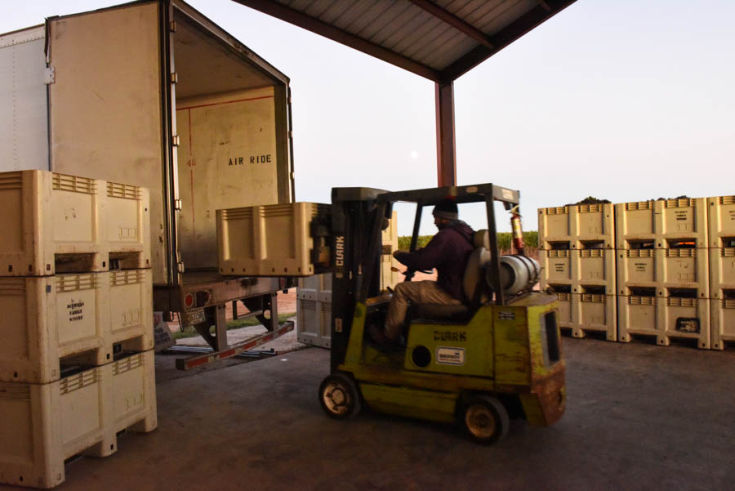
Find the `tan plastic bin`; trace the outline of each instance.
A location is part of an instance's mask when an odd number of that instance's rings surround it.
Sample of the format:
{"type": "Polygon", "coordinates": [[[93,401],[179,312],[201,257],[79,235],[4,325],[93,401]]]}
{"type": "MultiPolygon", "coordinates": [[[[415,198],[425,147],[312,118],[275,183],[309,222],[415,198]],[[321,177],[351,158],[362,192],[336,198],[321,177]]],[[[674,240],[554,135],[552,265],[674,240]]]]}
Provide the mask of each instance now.
{"type": "Polygon", "coordinates": [[[104,246],[112,261],[119,264],[110,266],[122,269],[138,269],[151,267],[151,254],[150,205],[150,194],[148,189],[136,186],[111,182],[106,182],[106,192],[100,221],[104,231],[104,246]]]}
{"type": "Polygon", "coordinates": [[[618,293],[622,295],[630,295],[630,290],[637,288],[655,288],[658,296],[665,296],[666,289],[676,288],[681,289],[696,289],[700,298],[708,298],[710,287],[710,273],[707,249],[693,249],[682,248],[678,249],[640,249],[618,250],[617,277],[618,293]]]}
{"type": "Polygon", "coordinates": [[[38,276],[51,275],[61,272],[86,272],[108,270],[111,257],[125,267],[150,267],[149,192],[142,188],[111,183],[103,181],[36,170],[0,173],[0,208],[3,212],[0,222],[4,233],[0,235],[0,276],[38,276]]]}
{"type": "Polygon", "coordinates": [[[690,339],[695,340],[699,348],[708,349],[710,345],[710,300],[705,298],[660,297],[645,296],[618,296],[619,326],[619,340],[623,342],[630,342],[634,336],[655,336],[657,344],[668,347],[671,339],[690,339]]]}
{"type": "Polygon", "coordinates": [[[112,361],[112,345],[105,344],[105,334],[109,327],[109,284],[108,273],[86,273],[88,274],[60,275],[52,277],[0,278],[0,308],[6,320],[0,325],[3,341],[0,345],[0,381],[47,383],[60,379],[60,360],[64,357],[86,352],[95,366],[112,361]]]}
{"type": "Polygon", "coordinates": [[[332,277],[331,272],[299,279],[297,295],[297,340],[305,344],[327,348],[331,347],[331,312],[332,290],[332,277]]]}
{"type": "Polygon", "coordinates": [[[572,293],[570,297],[571,303],[571,332],[573,337],[580,338],[584,338],[589,331],[601,332],[605,334],[605,338],[610,341],[617,341],[617,320],[615,296],[607,294],[579,293],[572,293]]]}
{"type": "Polygon", "coordinates": [[[110,391],[111,419],[110,423],[106,428],[110,438],[118,432],[127,429],[139,432],[146,432],[153,431],[157,426],[157,408],[155,378],[154,351],[149,350],[144,352],[130,355],[105,366],[106,374],[111,383],[110,391]]]}
{"type": "Polygon", "coordinates": [[[718,292],[718,298],[710,300],[711,304],[711,325],[712,349],[722,350],[731,343],[735,343],[735,290],[727,290],[718,292]]]}
{"type": "MultiPolygon", "coordinates": [[[[308,276],[320,272],[320,265],[313,260],[312,253],[315,247],[310,228],[312,221],[318,217],[327,217],[329,210],[329,205],[299,202],[290,204],[257,206],[221,210],[217,210],[217,230],[220,273],[224,275],[291,276],[308,276]]],[[[327,270],[329,256],[319,259],[326,262],[322,270],[327,270]]]]}
{"type": "Polygon", "coordinates": [[[710,285],[712,298],[722,298],[720,295],[724,289],[735,290],[735,248],[713,248],[709,250],[709,257],[710,285]]]}
{"type": "Polygon", "coordinates": [[[37,385],[21,383],[0,383],[0,442],[0,483],[45,488],[56,486],[65,480],[64,460],[83,451],[91,455],[106,456],[116,451],[116,440],[108,438],[115,435],[105,431],[106,409],[105,399],[109,397],[108,387],[104,385],[103,367],[98,367],[65,378],[49,384],[37,385]]]}
{"type": "Polygon", "coordinates": [[[657,288],[659,285],[659,276],[657,268],[657,257],[663,253],[663,251],[654,249],[634,249],[630,250],[617,250],[617,288],[620,295],[627,295],[629,289],[638,287],[643,288],[657,288]]]}
{"type": "Polygon", "coordinates": [[[0,277],[0,308],[8,321],[0,324],[0,331],[4,340],[0,345],[0,381],[47,383],[60,379],[60,367],[66,360],[73,364],[81,362],[91,365],[101,365],[112,361],[113,344],[125,341],[139,351],[153,349],[152,279],[150,269],[62,275],[48,277],[0,277]]]}
{"type": "Polygon", "coordinates": [[[573,252],[574,265],[573,270],[575,274],[575,279],[579,284],[576,291],[581,292],[580,285],[585,285],[604,286],[611,295],[615,290],[616,281],[615,266],[616,262],[615,251],[610,249],[583,249],[585,248],[573,252]]]}
{"type": "Polygon", "coordinates": [[[678,199],[623,203],[615,205],[616,235],[616,248],[620,250],[635,248],[635,242],[652,242],[655,248],[669,248],[668,240],[692,239],[695,243],[695,248],[706,248],[708,233],[706,202],[704,198],[678,199]]]}
{"type": "Polygon", "coordinates": [[[105,334],[110,336],[104,341],[108,344],[117,343],[134,338],[141,338],[138,350],[145,351],[153,348],[153,304],[152,271],[148,269],[139,269],[137,270],[113,271],[108,273],[110,303],[109,308],[109,329],[105,334]]]}
{"type": "Polygon", "coordinates": [[[142,432],[153,431],[157,425],[154,361],[153,350],[131,355],[110,363],[69,376],[48,384],[0,383],[0,442],[0,483],[46,488],[58,485],[65,480],[64,460],[80,453],[99,457],[111,455],[117,450],[117,433],[126,429],[142,432]]]}
{"type": "Polygon", "coordinates": [[[709,230],[709,248],[717,248],[728,247],[728,244],[735,239],[735,196],[723,196],[707,198],[709,217],[708,216],[709,230]],[[728,238],[732,240],[725,243],[728,238]]]}
{"type": "Polygon", "coordinates": [[[607,292],[615,292],[616,279],[615,268],[615,251],[611,249],[584,249],[570,250],[540,250],[539,254],[541,265],[541,276],[540,285],[543,290],[552,285],[565,285],[570,286],[573,293],[581,293],[585,291],[584,286],[595,286],[604,287],[607,292]]]}
{"type": "Polygon", "coordinates": [[[393,211],[389,226],[383,230],[381,239],[383,246],[383,250],[381,255],[380,278],[380,291],[386,290],[388,287],[393,288],[398,283],[404,280],[403,274],[398,271],[399,267],[399,263],[392,255],[394,251],[398,250],[397,212],[393,211]]]}
{"type": "Polygon", "coordinates": [[[698,289],[699,298],[708,298],[710,286],[708,249],[672,249],[662,249],[657,258],[663,264],[657,269],[663,273],[659,282],[660,288],[698,289]]]}
{"type": "Polygon", "coordinates": [[[571,285],[573,281],[572,266],[572,260],[573,250],[539,250],[539,254],[541,269],[540,287],[544,289],[553,284],[571,285]]]}
{"type": "Polygon", "coordinates": [[[560,328],[565,329],[572,329],[572,308],[571,293],[560,292],[556,294],[558,300],[559,316],[559,324],[560,328]]]}
{"type": "Polygon", "coordinates": [[[582,242],[600,243],[603,249],[614,249],[614,209],[612,204],[589,204],[587,205],[571,205],[562,207],[542,208],[538,210],[539,216],[538,232],[540,249],[553,249],[552,243],[570,241],[572,249],[583,248],[582,242]]]}

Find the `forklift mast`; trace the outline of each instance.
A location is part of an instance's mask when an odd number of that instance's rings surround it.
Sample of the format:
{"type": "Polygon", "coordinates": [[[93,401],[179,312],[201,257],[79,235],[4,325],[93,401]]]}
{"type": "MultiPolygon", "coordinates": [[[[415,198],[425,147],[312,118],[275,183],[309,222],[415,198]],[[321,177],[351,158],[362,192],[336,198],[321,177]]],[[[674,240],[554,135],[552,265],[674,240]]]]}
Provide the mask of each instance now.
{"type": "Polygon", "coordinates": [[[388,191],[369,188],[333,188],[332,193],[332,237],[331,241],[333,278],[332,289],[331,364],[333,369],[344,360],[356,306],[360,302],[363,306],[367,298],[379,295],[379,279],[380,233],[386,213],[386,203],[377,203],[377,196],[388,191]]]}

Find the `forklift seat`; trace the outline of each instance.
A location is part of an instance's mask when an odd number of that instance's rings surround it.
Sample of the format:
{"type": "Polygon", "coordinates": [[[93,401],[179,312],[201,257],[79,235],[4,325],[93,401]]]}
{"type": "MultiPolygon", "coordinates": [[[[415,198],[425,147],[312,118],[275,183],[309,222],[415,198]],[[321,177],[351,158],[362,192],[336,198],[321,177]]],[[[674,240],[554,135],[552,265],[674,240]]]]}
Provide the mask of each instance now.
{"type": "Polygon", "coordinates": [[[479,306],[490,300],[490,292],[486,282],[485,270],[490,260],[488,230],[479,230],[474,233],[473,244],[475,248],[469,257],[463,278],[463,288],[465,299],[462,304],[413,304],[410,309],[409,318],[414,319],[419,319],[447,321],[469,321],[479,306]]]}

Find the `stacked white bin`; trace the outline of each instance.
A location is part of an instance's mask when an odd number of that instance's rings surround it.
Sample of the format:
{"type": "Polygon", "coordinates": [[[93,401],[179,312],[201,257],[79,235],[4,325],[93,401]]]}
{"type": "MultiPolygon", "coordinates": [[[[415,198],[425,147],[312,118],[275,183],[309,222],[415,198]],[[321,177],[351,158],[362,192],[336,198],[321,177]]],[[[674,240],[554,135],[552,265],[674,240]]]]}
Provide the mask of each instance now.
{"type": "Polygon", "coordinates": [[[617,337],[616,327],[615,283],[614,218],[612,205],[600,203],[576,205],[539,209],[539,256],[542,269],[541,288],[555,291],[559,299],[560,328],[571,331],[573,337],[584,337],[588,331],[602,332],[608,340],[615,341],[617,337]]]}
{"type": "Polygon", "coordinates": [[[0,325],[0,415],[0,483],[48,488],[65,481],[64,460],[79,453],[100,456],[110,455],[117,449],[116,434],[127,428],[148,432],[156,428],[156,411],[152,327],[152,279],[150,267],[149,198],[146,189],[103,181],[39,171],[0,173],[0,206],[3,210],[1,221],[4,233],[0,235],[0,308],[5,318],[0,325]]]}
{"type": "Polygon", "coordinates": [[[616,204],[616,242],[618,257],[618,293],[619,341],[628,342],[634,335],[655,336],[658,344],[669,345],[671,338],[694,339],[700,348],[710,348],[710,316],[708,255],[707,246],[707,207],[705,199],[675,199],[616,204]]]}
{"type": "Polygon", "coordinates": [[[709,227],[710,292],[711,322],[711,341],[713,349],[724,349],[727,344],[735,343],[735,196],[708,197],[709,227]]]}

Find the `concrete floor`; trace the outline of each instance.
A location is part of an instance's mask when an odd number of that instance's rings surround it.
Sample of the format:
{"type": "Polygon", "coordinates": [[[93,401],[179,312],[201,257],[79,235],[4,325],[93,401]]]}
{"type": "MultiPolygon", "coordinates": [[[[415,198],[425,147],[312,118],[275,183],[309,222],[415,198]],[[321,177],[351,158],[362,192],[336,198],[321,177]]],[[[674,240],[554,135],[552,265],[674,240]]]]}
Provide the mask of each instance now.
{"type": "MultiPolygon", "coordinates": [[[[676,346],[666,348],[639,343],[625,344],[563,338],[567,369],[568,406],[564,418],[552,428],[534,428],[515,420],[507,438],[492,448],[469,443],[452,427],[389,417],[365,411],[351,421],[333,421],[324,415],[317,400],[317,387],[328,370],[328,351],[311,348],[253,362],[206,370],[183,378],[162,377],[158,385],[159,429],[148,435],[122,434],[117,454],[105,459],[85,458],[68,464],[65,490],[125,487],[129,489],[439,489],[734,489],[735,470],[735,351],[711,352],[676,346]]],[[[161,357],[157,364],[173,364],[171,357],[161,357]]]]}

